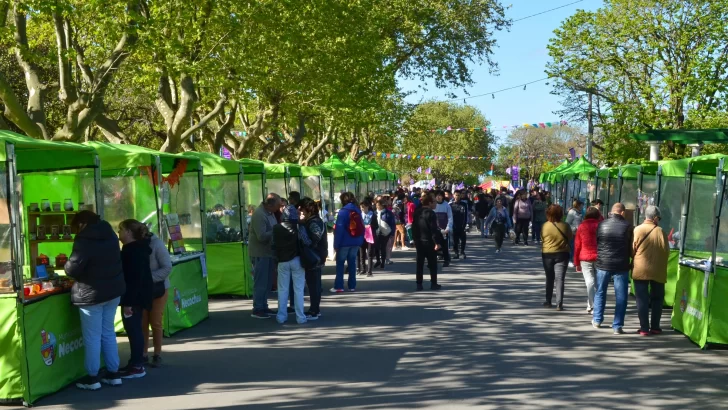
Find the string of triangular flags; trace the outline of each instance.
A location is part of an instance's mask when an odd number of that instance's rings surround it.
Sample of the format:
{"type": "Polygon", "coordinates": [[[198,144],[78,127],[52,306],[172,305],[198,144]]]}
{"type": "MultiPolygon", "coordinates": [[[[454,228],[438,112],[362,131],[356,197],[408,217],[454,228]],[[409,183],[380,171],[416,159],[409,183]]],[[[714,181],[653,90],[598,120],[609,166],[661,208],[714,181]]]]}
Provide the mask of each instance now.
{"type": "MultiPolygon", "coordinates": [[[[375,151],[371,154],[376,158],[388,159],[425,160],[490,160],[490,157],[482,156],[456,155],[443,156],[441,155],[428,155],[406,154],[388,153],[375,151]]],[[[556,158],[569,157],[571,154],[538,154],[540,155],[525,156],[521,156],[521,158],[556,158]]]]}
{"type": "Polygon", "coordinates": [[[445,134],[449,132],[465,132],[486,131],[509,130],[523,128],[527,129],[534,128],[543,128],[541,129],[565,126],[569,125],[567,121],[551,121],[553,122],[528,123],[524,123],[521,125],[517,125],[497,127],[489,125],[489,126],[478,128],[460,128],[449,126],[447,128],[424,130],[418,130],[413,132],[420,133],[434,133],[445,134]]]}

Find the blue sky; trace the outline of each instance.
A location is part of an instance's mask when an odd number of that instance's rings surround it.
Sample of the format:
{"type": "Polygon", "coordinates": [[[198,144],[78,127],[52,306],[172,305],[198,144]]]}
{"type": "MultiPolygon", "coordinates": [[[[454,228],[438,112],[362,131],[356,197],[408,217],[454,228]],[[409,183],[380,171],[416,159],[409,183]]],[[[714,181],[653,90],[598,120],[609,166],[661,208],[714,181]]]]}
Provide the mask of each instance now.
{"type": "MultiPolygon", "coordinates": [[[[487,66],[476,63],[472,64],[474,84],[466,90],[471,95],[477,95],[515,86],[546,77],[544,70],[549,58],[547,49],[548,41],[564,19],[573,14],[579,9],[595,10],[603,5],[602,0],[584,0],[578,3],[528,19],[514,23],[509,32],[505,31],[496,34],[498,45],[494,53],[494,59],[499,65],[498,75],[491,75],[487,66]]],[[[496,129],[508,126],[559,120],[553,112],[560,109],[559,98],[550,94],[552,87],[544,82],[528,85],[526,91],[520,88],[495,94],[495,100],[490,96],[469,99],[466,103],[478,107],[496,129]]],[[[574,2],[575,0],[503,0],[504,5],[513,4],[507,11],[507,16],[515,20],[574,2]]],[[[427,93],[417,87],[424,84],[417,80],[404,80],[399,83],[406,91],[417,91],[407,99],[411,102],[418,102],[423,98],[446,99],[447,90],[437,88],[426,83],[427,93]]],[[[499,140],[507,137],[507,132],[500,131],[495,133],[499,140]]],[[[454,93],[459,97],[466,96],[461,88],[454,93]]]]}

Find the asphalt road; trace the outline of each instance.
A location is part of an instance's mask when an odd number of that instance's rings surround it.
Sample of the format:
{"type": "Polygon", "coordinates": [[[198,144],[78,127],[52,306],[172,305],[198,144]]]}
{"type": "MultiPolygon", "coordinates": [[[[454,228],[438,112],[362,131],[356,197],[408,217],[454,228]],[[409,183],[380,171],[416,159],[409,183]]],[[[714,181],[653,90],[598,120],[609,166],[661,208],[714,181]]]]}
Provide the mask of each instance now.
{"type": "MultiPolygon", "coordinates": [[[[564,312],[542,309],[544,280],[539,248],[506,246],[502,254],[495,255],[492,240],[483,240],[473,234],[469,238],[469,259],[454,262],[441,276],[442,292],[415,292],[413,252],[395,252],[394,265],[370,278],[360,279],[356,293],[325,294],[321,320],[298,326],[292,318],[282,327],[272,319],[263,321],[250,318],[250,300],[211,300],[210,319],[165,341],[165,368],[149,369],[147,378],[123,382],[124,386],[92,392],[80,391],[72,386],[37,403],[38,407],[52,409],[246,409],[250,410],[363,409],[483,409],[606,408],[610,409],[667,408],[681,409],[728,408],[728,351],[701,350],[680,334],[668,330],[660,336],[641,337],[634,333],[638,327],[634,299],[630,298],[624,335],[612,335],[611,328],[593,329],[585,309],[585,291],[580,273],[571,272],[568,277],[564,312]]],[[[333,267],[326,267],[324,289],[333,285],[333,267]]],[[[610,295],[605,323],[611,322],[614,301],[610,295]]],[[[120,338],[123,362],[129,356],[125,339],[120,338]]],[[[669,310],[664,313],[664,329],[669,329],[669,310]]]]}

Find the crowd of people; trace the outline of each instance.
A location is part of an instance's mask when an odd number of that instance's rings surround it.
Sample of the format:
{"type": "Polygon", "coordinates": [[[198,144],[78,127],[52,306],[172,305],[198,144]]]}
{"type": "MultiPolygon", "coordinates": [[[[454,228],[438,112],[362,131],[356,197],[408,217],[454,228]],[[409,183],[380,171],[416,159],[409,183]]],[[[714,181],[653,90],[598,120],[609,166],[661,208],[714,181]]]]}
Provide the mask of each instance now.
{"type": "MultiPolygon", "coordinates": [[[[498,254],[507,236],[518,246],[540,245],[546,280],[544,307],[563,311],[566,274],[570,267],[583,274],[586,291],[586,312],[592,316],[592,327],[599,328],[603,323],[608,285],[614,283],[616,303],[612,327],[615,334],[622,335],[631,270],[640,325],[639,335],[659,334],[669,252],[668,235],[659,227],[660,209],[654,206],[646,207],[644,223],[635,228],[625,218],[625,207],[617,202],[605,218],[600,200],[593,201],[587,209],[578,198],[567,211],[551,201],[550,192],[520,190],[511,196],[505,187],[499,191],[457,190],[400,190],[381,195],[371,194],[359,201],[350,191],[339,194],[340,205],[331,227],[323,218],[317,202],[292,191],[286,200],[273,192],[253,211],[249,226],[248,251],[252,261],[254,285],[252,318],[260,319],[275,318],[282,325],[292,313],[299,324],[321,319],[322,267],[330,256],[336,261],[336,272],[332,293],[356,292],[358,275],[372,276],[392,264],[392,249],[414,249],[416,253],[416,291],[423,291],[425,261],[429,270],[431,291],[443,289],[438,282],[438,259],[442,260],[442,268],[448,267],[452,259],[466,259],[467,233],[474,225],[482,238],[492,237],[498,254]],[[277,292],[278,310],[270,309],[267,298],[272,290],[277,292]],[[333,256],[329,254],[328,231],[333,228],[333,256]],[[310,307],[304,310],[304,291],[308,287],[310,307]]],[[[88,375],[76,384],[80,389],[97,390],[103,383],[117,387],[124,379],[145,377],[146,366],[159,367],[162,363],[162,316],[167,297],[172,263],[165,245],[141,222],[131,219],[120,222],[117,232],[92,211],[81,211],[73,218],[72,227],[77,232],[72,253],[65,267],[66,274],[75,279],[71,295],[72,302],[79,308],[85,349],[85,365],[88,375]],[[127,365],[121,368],[113,320],[120,305],[131,352],[127,365]],[[150,361],[147,353],[150,327],[152,332],[153,355],[150,361]],[[107,371],[99,376],[100,359],[103,355],[107,371]]]]}

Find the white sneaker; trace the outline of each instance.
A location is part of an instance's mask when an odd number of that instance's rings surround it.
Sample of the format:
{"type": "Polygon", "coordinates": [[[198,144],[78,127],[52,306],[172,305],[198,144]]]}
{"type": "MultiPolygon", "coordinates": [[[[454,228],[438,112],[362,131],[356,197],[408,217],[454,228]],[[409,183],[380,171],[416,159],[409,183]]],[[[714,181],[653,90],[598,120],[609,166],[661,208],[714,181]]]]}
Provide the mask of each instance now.
{"type": "Polygon", "coordinates": [[[501,249],[496,249],[496,253],[501,253],[501,249]]]}
{"type": "Polygon", "coordinates": [[[330,291],[332,293],[342,293],[345,291],[342,289],[331,288],[330,291]]]}
{"type": "Polygon", "coordinates": [[[596,329],[599,329],[601,326],[601,324],[596,322],[593,320],[592,321],[592,327],[596,329]]]}
{"type": "Polygon", "coordinates": [[[394,263],[390,260],[388,260],[385,262],[389,265],[391,265],[394,263]]]}
{"type": "Polygon", "coordinates": [[[569,262],[568,266],[570,267],[568,268],[573,268],[576,266],[572,263],[574,262],[569,262]]]}

